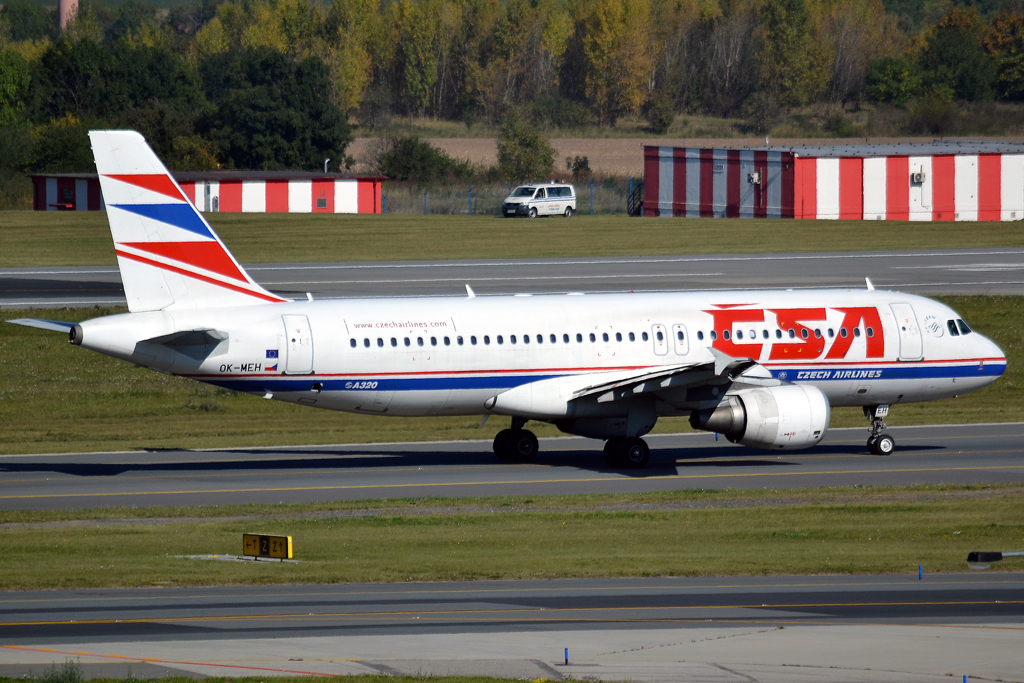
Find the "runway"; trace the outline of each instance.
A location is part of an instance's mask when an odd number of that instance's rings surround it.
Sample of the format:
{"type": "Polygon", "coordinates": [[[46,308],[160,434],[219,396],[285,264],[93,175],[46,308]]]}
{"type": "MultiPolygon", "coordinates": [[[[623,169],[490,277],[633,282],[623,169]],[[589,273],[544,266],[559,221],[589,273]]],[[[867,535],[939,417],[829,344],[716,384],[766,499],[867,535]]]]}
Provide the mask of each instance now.
{"type": "Polygon", "coordinates": [[[219,676],[379,673],[417,675],[476,674],[523,678],[664,681],[872,681],[936,681],[967,674],[980,678],[1020,681],[1024,648],[1024,575],[1007,573],[927,575],[896,576],[662,578],[446,583],[228,587],[26,592],[6,595],[0,607],[0,675],[20,676],[75,657],[87,675],[125,676],[130,665],[136,678],[158,675],[219,676]]]}
{"type": "Polygon", "coordinates": [[[652,460],[644,470],[624,471],[606,467],[601,455],[601,442],[574,437],[541,439],[541,454],[533,464],[513,464],[496,461],[488,441],[318,446],[185,451],[179,450],[0,457],[0,510],[97,508],[114,505],[144,506],[299,502],[393,498],[645,492],[697,488],[778,488],[929,483],[999,483],[1024,481],[1024,423],[985,425],[907,427],[889,429],[898,446],[891,457],[870,456],[865,447],[867,429],[831,429],[818,447],[789,453],[765,452],[734,445],[705,433],[649,436],[652,460]]]}
{"type": "MultiPolygon", "coordinates": [[[[993,249],[781,254],[746,254],[694,256],[511,260],[480,260],[433,262],[371,262],[283,264],[247,264],[249,274],[267,289],[286,296],[304,298],[307,292],[318,298],[397,296],[464,295],[467,283],[480,295],[527,293],[690,290],[758,288],[861,287],[869,276],[877,287],[924,295],[955,294],[1024,294],[1024,248],[993,249]]],[[[119,273],[116,267],[65,267],[57,268],[0,268],[0,307],[64,307],[125,304],[119,273]]]]}

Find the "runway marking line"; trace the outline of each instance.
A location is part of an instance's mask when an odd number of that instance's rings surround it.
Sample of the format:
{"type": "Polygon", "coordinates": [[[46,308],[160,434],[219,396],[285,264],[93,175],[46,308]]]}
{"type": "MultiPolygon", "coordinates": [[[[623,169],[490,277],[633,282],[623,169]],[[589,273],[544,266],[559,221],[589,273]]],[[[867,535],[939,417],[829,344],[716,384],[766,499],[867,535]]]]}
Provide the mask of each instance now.
{"type": "MultiPolygon", "coordinates": [[[[56,498],[85,498],[129,496],[252,493],[268,493],[275,492],[386,489],[480,486],[501,486],[531,484],[564,484],[601,482],[632,483],[637,480],[623,476],[552,479],[421,483],[363,484],[324,486],[178,490],[159,491],[29,494],[0,496],[0,500],[56,498]]],[[[656,475],[642,478],[638,481],[739,478],[865,474],[881,474],[927,472],[1010,470],[1024,469],[1024,465],[1007,465],[1003,466],[888,469],[741,473],[680,475],[656,475]]]]}
{"type": "MultiPolygon", "coordinates": [[[[667,590],[678,591],[686,586],[669,585],[665,586],[598,586],[575,589],[557,588],[509,588],[417,590],[400,590],[400,595],[451,595],[529,593],[547,593],[559,591],[584,592],[589,591],[663,591],[667,590]]],[[[761,590],[768,588],[876,587],[907,586],[907,580],[878,583],[862,581],[858,582],[788,583],[772,583],[753,586],[738,584],[718,584],[696,587],[705,590],[740,589],[761,590]]],[[[379,590],[360,590],[347,592],[337,595],[306,591],[267,596],[274,599],[315,597],[329,599],[368,595],[379,596],[383,592],[379,590]]],[[[992,580],[988,581],[969,582],[966,587],[1002,585],[1020,586],[1021,580],[992,580]]],[[[104,596],[99,598],[77,598],[72,602],[122,601],[139,599],[131,596],[115,597],[104,596]]],[[[8,600],[8,604],[22,604],[66,602],[64,598],[8,600]]],[[[927,586],[952,586],[965,587],[964,582],[936,580],[932,578],[927,586]]],[[[205,599],[210,595],[186,595],[173,598],[176,603],[186,598],[205,599]]],[[[388,595],[395,594],[389,588],[384,591],[388,595]]],[[[241,593],[237,596],[249,597],[249,593],[241,593]]],[[[234,597],[228,593],[225,597],[234,597]]]]}
{"type": "Polygon", "coordinates": [[[77,624],[82,625],[95,625],[157,623],[199,623],[245,621],[279,621],[341,619],[367,617],[383,618],[442,615],[464,615],[529,613],[550,615],[559,613],[636,611],[641,612],[678,610],[685,611],[702,609],[711,610],[736,609],[797,609],[851,607],[969,606],[974,605],[1024,605],[1024,600],[986,600],[982,601],[923,601],[871,602],[788,603],[774,604],[765,603],[712,605],[589,607],[477,609],[469,610],[404,610],[385,612],[344,612],[247,615],[217,615],[186,617],[158,617],[146,618],[62,620],[42,621],[0,622],[0,627],[52,626],[77,624]]]}

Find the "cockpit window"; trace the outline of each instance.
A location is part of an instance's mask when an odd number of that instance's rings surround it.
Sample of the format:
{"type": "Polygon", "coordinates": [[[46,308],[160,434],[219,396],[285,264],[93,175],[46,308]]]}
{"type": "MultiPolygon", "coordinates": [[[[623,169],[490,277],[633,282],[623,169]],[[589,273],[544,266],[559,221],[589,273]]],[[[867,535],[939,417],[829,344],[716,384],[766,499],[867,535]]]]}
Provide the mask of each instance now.
{"type": "Polygon", "coordinates": [[[961,333],[966,335],[971,333],[972,331],[962,319],[957,319],[957,324],[961,333]]]}
{"type": "Polygon", "coordinates": [[[515,197],[533,197],[536,190],[536,187],[522,186],[516,188],[511,194],[510,196],[515,197]]]}
{"type": "Polygon", "coordinates": [[[951,319],[947,321],[947,328],[951,336],[959,336],[959,332],[955,320],[951,319]]]}

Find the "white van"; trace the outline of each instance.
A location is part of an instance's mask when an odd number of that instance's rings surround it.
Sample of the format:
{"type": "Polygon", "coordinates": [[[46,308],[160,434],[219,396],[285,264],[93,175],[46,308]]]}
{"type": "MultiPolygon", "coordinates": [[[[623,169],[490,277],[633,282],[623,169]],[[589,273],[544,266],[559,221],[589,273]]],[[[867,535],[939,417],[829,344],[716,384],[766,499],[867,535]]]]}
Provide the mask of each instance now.
{"type": "Polygon", "coordinates": [[[502,204],[502,215],[506,217],[525,216],[532,217],[554,215],[563,215],[569,218],[576,210],[576,197],[573,186],[569,184],[548,183],[546,184],[525,185],[515,188],[502,204]]]}

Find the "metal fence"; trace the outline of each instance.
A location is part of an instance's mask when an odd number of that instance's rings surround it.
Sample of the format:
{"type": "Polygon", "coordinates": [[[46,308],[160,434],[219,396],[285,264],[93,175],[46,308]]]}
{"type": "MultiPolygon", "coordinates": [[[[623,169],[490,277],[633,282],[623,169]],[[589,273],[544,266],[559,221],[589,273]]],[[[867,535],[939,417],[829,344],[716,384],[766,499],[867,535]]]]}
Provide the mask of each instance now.
{"type": "MultiPolygon", "coordinates": [[[[462,215],[501,215],[500,207],[503,201],[516,186],[504,183],[494,183],[458,186],[443,186],[427,188],[404,183],[384,182],[382,204],[383,213],[462,215]]],[[[626,214],[628,200],[632,189],[638,185],[639,180],[627,178],[612,178],[602,180],[573,182],[577,195],[577,214],[626,214]]]]}

